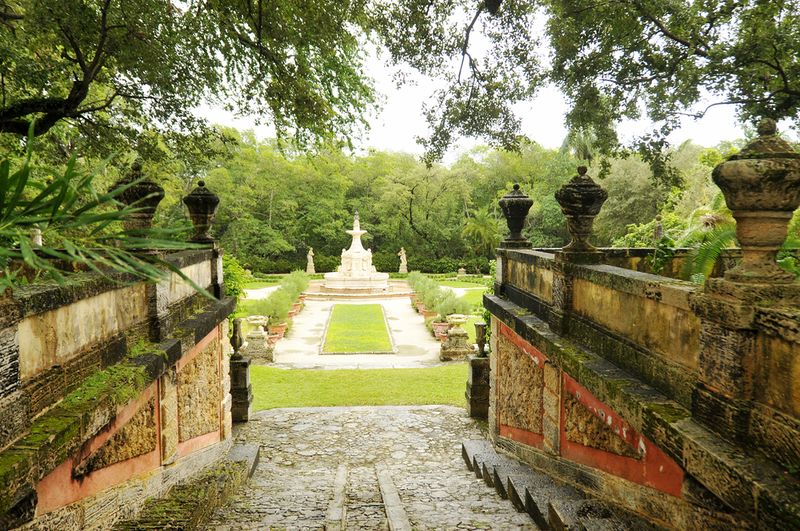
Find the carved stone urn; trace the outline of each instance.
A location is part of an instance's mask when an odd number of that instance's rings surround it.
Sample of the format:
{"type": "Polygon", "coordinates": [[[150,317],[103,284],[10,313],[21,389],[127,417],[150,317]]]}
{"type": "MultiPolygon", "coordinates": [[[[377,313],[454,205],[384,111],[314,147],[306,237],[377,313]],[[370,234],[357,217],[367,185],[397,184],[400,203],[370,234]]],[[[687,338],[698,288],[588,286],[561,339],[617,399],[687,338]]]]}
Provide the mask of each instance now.
{"type": "Polygon", "coordinates": [[[794,283],[794,275],[781,269],[775,261],[776,253],[786,238],[790,218],[800,204],[800,155],[784,140],[777,135],[776,121],[764,118],[757,127],[759,136],[738,153],[730,157],[713,170],[713,179],[723,192],[726,203],[737,223],[736,232],[742,251],[742,262],[724,274],[726,279],[737,283],[794,283]]]}
{"type": "Polygon", "coordinates": [[[219,197],[205,187],[205,182],[200,180],[197,187],[188,195],[182,200],[187,206],[191,220],[194,226],[195,233],[189,241],[197,243],[213,243],[214,239],[210,236],[209,232],[220,201],[219,197]]]}
{"type": "Polygon", "coordinates": [[[117,199],[126,206],[131,206],[137,210],[126,216],[124,226],[126,232],[133,233],[151,228],[157,206],[165,196],[164,188],[148,178],[144,178],[140,161],[134,161],[128,174],[113,185],[114,189],[126,186],[130,186],[118,195],[117,199]]]}
{"type": "Polygon", "coordinates": [[[592,180],[587,174],[587,169],[584,165],[577,168],[578,174],[556,191],[555,196],[567,221],[567,227],[572,239],[561,251],[566,255],[598,255],[599,251],[587,240],[591,235],[594,220],[608,196],[607,192],[592,180]]]}
{"type": "Polygon", "coordinates": [[[499,200],[499,204],[506,219],[510,234],[500,244],[500,248],[527,248],[531,247],[530,242],[522,235],[522,231],[526,217],[534,201],[521,191],[519,184],[514,184],[513,190],[499,200]]]}

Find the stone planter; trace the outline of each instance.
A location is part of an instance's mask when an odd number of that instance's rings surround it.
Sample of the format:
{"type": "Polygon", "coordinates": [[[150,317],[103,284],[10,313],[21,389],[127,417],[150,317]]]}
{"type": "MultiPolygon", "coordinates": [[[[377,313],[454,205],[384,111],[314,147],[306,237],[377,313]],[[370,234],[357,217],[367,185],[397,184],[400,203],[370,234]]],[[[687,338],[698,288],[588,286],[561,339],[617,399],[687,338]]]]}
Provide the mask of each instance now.
{"type": "Polygon", "coordinates": [[[271,325],[267,328],[270,335],[277,335],[279,339],[283,338],[287,328],[288,328],[288,323],[284,322],[276,325],[271,325]]]}
{"type": "Polygon", "coordinates": [[[434,321],[432,324],[432,328],[434,333],[438,338],[441,333],[446,337],[447,330],[449,329],[450,325],[447,321],[441,322],[434,321]]]}
{"type": "Polygon", "coordinates": [[[742,251],[742,264],[724,273],[727,280],[744,283],[794,283],[795,276],[779,267],[775,261],[776,253],[786,238],[788,225],[794,210],[800,206],[800,154],[778,135],[775,121],[766,118],[758,125],[759,136],[738,153],[716,167],[713,172],[713,179],[723,192],[726,203],[737,223],[736,232],[742,251]]]}

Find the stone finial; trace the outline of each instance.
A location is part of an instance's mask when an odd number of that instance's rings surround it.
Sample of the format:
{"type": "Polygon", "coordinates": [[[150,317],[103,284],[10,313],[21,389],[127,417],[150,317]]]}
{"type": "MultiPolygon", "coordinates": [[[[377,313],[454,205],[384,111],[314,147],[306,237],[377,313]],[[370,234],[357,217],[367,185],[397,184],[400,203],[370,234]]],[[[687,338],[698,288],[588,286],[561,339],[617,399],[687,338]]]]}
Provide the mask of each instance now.
{"type": "Polygon", "coordinates": [[[742,251],[742,263],[725,273],[725,279],[741,283],[792,283],[795,279],[794,275],[781,269],[776,262],[776,253],[786,238],[789,222],[793,213],[800,205],[800,154],[778,135],[775,120],[765,119],[759,123],[758,130],[759,135],[739,152],[717,166],[713,172],[713,180],[722,190],[726,203],[737,223],[736,232],[742,251]]]}
{"type": "Polygon", "coordinates": [[[233,331],[231,336],[230,341],[233,351],[232,358],[239,358],[243,357],[241,351],[242,347],[244,344],[244,340],[242,332],[242,318],[236,318],[233,322],[233,331]]]}
{"type": "Polygon", "coordinates": [[[115,183],[111,188],[116,189],[125,186],[129,186],[117,195],[117,199],[126,206],[133,207],[135,211],[127,215],[124,221],[124,227],[127,233],[133,233],[151,228],[154,215],[158,205],[165,196],[164,189],[159,185],[143,175],[141,162],[137,159],[132,165],[127,175],[115,183]]]}
{"type": "Polygon", "coordinates": [[[182,200],[187,206],[191,220],[194,226],[195,233],[189,241],[197,243],[213,243],[214,239],[210,236],[209,232],[220,201],[219,197],[205,187],[205,182],[200,180],[197,187],[188,195],[182,200]]]}
{"type": "Polygon", "coordinates": [[[594,220],[608,196],[607,192],[592,180],[587,174],[586,166],[579,166],[577,170],[577,175],[555,192],[555,197],[567,219],[567,227],[572,239],[569,244],[562,248],[562,257],[567,257],[572,260],[583,257],[587,259],[599,257],[599,251],[587,240],[591,235],[594,220]]]}
{"type": "Polygon", "coordinates": [[[531,247],[530,242],[522,235],[522,231],[526,217],[534,201],[521,191],[519,184],[514,184],[513,190],[500,199],[499,203],[508,226],[510,232],[509,236],[500,243],[500,248],[527,248],[531,247]]]}

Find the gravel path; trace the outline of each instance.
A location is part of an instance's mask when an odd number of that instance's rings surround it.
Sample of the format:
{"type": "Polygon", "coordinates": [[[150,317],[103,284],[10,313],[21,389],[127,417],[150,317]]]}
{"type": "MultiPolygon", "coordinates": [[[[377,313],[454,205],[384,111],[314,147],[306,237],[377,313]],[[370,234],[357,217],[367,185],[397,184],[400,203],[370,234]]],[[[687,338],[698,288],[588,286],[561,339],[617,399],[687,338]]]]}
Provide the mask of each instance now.
{"type": "Polygon", "coordinates": [[[217,510],[206,529],[227,530],[298,529],[388,529],[390,517],[395,527],[404,521],[413,529],[535,529],[527,515],[516,512],[508,501],[501,498],[466,469],[460,454],[461,440],[481,437],[477,424],[467,417],[464,409],[447,406],[385,406],[364,407],[275,409],[258,413],[253,420],[237,429],[236,441],[261,445],[260,462],[248,486],[227,505],[217,510]]]}

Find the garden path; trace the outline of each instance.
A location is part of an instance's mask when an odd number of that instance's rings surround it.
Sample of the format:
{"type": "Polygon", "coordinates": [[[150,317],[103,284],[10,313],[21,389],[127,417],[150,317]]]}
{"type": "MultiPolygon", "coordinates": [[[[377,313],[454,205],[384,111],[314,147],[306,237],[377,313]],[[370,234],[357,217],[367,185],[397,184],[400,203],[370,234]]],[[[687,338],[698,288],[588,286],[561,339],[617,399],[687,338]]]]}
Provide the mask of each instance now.
{"type": "Polygon", "coordinates": [[[424,319],[412,309],[408,299],[404,298],[371,299],[367,301],[317,301],[307,300],[303,311],[293,319],[292,327],[284,338],[276,344],[274,354],[275,365],[290,368],[328,368],[332,369],[347,368],[411,368],[426,367],[440,364],[439,358],[440,343],[433,338],[424,325],[424,319]],[[382,304],[398,354],[366,354],[320,355],[320,347],[324,337],[325,327],[333,304],[382,304]]]}
{"type": "Polygon", "coordinates": [[[482,437],[477,423],[468,417],[463,409],[450,406],[371,406],[361,407],[275,409],[259,412],[249,422],[236,428],[236,442],[261,445],[260,460],[249,485],[215,513],[206,529],[224,531],[275,529],[388,529],[390,517],[395,529],[536,529],[526,514],[517,512],[464,466],[460,446],[462,440],[482,437]]]}

